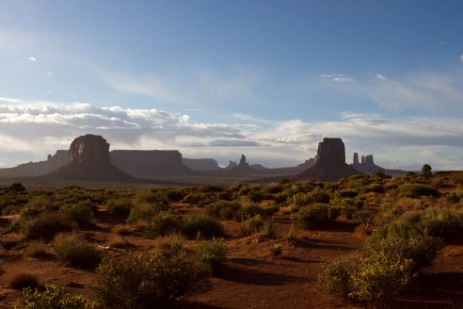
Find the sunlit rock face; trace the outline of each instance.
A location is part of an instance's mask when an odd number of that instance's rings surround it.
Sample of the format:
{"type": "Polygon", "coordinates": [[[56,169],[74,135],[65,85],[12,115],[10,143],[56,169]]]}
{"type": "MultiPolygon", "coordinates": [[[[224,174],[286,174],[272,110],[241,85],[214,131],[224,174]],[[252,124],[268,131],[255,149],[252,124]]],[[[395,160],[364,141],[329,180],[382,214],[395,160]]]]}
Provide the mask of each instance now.
{"type": "Polygon", "coordinates": [[[301,179],[314,178],[323,181],[334,181],[342,178],[346,178],[353,175],[361,173],[345,163],[345,148],[342,139],[338,138],[324,138],[322,142],[319,143],[316,157],[315,158],[315,164],[295,177],[297,179],[301,179]]]}
{"type": "Polygon", "coordinates": [[[101,136],[87,134],[87,135],[78,137],[72,142],[70,147],[69,154],[69,162],[72,164],[110,164],[109,150],[110,144],[101,136]]]}

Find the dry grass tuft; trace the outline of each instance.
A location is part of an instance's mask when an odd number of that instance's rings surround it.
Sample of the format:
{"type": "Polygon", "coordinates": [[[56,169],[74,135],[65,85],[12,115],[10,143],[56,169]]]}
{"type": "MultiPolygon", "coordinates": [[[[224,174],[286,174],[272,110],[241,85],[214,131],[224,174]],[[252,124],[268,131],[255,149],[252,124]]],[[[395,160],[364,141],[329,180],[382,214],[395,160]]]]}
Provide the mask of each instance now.
{"type": "Polygon", "coordinates": [[[10,272],[5,275],[4,280],[7,286],[13,289],[18,290],[22,290],[22,289],[27,287],[36,288],[40,287],[40,284],[38,278],[34,275],[29,273],[19,272],[10,272]]]}

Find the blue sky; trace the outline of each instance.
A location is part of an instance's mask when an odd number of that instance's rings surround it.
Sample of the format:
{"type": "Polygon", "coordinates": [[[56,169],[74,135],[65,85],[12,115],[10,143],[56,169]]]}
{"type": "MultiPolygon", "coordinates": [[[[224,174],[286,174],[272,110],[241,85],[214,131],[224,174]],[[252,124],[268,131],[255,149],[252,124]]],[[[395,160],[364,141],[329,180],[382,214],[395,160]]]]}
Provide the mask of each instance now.
{"type": "Polygon", "coordinates": [[[20,163],[41,160],[58,149],[67,149],[74,138],[87,133],[103,135],[114,149],[179,149],[185,157],[196,158],[214,157],[223,165],[245,153],[250,163],[261,163],[270,167],[292,166],[316,155],[317,144],[325,137],[342,137],[346,146],[347,163],[351,163],[352,153],[374,154],[376,164],[389,168],[419,169],[426,162],[436,169],[463,169],[463,163],[463,20],[463,1],[378,1],[333,1],[220,1],[120,1],[52,0],[21,1],[5,0],[0,3],[0,167],[14,166],[20,163]]]}

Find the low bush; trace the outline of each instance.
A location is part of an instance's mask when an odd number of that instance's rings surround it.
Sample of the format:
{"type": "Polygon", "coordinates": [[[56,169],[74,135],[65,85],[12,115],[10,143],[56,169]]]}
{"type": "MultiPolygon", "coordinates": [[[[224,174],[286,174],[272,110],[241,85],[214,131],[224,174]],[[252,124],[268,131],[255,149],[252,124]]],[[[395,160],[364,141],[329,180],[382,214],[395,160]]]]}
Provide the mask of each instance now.
{"type": "Polygon", "coordinates": [[[385,189],[384,185],[380,184],[372,184],[364,188],[364,189],[365,192],[369,192],[380,193],[380,194],[385,193],[386,189],[385,189]]]}
{"type": "Polygon", "coordinates": [[[37,289],[27,288],[23,290],[21,302],[23,309],[91,309],[96,308],[96,305],[87,299],[80,295],[71,295],[67,293],[61,288],[54,284],[47,284],[44,291],[37,289]]]}
{"type": "Polygon", "coordinates": [[[85,201],[72,204],[65,204],[60,207],[60,212],[62,213],[71,220],[75,222],[80,226],[87,226],[95,223],[95,218],[93,210],[93,206],[89,201],[85,201]]]}
{"type": "Polygon", "coordinates": [[[67,265],[74,267],[93,270],[99,265],[103,258],[104,252],[96,248],[94,244],[89,243],[78,235],[74,233],[72,234],[60,234],[55,237],[54,248],[58,259],[67,265]]]}
{"type": "Polygon", "coordinates": [[[175,233],[181,232],[182,226],[182,220],[181,216],[177,213],[172,211],[161,211],[155,215],[150,221],[148,225],[145,229],[145,235],[149,237],[153,237],[175,233]]]}
{"type": "Polygon", "coordinates": [[[329,203],[331,199],[330,195],[329,195],[326,193],[321,191],[317,191],[315,192],[309,193],[307,197],[307,202],[310,203],[329,203]]]}
{"type": "Polygon", "coordinates": [[[422,184],[410,183],[406,183],[404,184],[399,186],[398,188],[398,192],[400,196],[408,197],[413,198],[417,198],[421,196],[424,196],[439,197],[440,195],[439,191],[435,188],[431,186],[422,184]]]}
{"type": "Polygon", "coordinates": [[[4,280],[7,286],[8,286],[13,289],[17,290],[21,290],[24,288],[30,287],[35,288],[40,286],[39,280],[38,280],[37,276],[34,275],[29,273],[19,272],[15,272],[13,273],[7,273],[5,276],[4,280]]]}
{"type": "Polygon", "coordinates": [[[236,219],[240,216],[242,208],[241,204],[237,202],[232,202],[219,200],[210,204],[206,205],[205,209],[206,209],[207,214],[221,219],[224,220],[236,219]]]}
{"type": "Polygon", "coordinates": [[[204,207],[205,206],[217,200],[217,199],[216,195],[212,193],[198,192],[192,192],[187,195],[181,200],[182,203],[186,203],[204,207]]]}
{"type": "Polygon", "coordinates": [[[152,256],[144,255],[133,255],[125,256],[120,259],[105,258],[97,269],[99,277],[93,287],[94,292],[100,301],[109,308],[120,309],[132,308],[136,309],[155,308],[165,308],[172,304],[175,300],[182,296],[205,291],[210,288],[209,275],[203,268],[180,254],[165,254],[161,252],[152,256]]]}
{"type": "Polygon", "coordinates": [[[210,240],[201,241],[198,246],[194,251],[196,260],[203,264],[205,268],[215,274],[217,270],[218,265],[222,264],[226,259],[227,253],[227,248],[222,238],[218,238],[210,240]]]}
{"type": "Polygon", "coordinates": [[[130,211],[129,215],[127,219],[127,223],[131,224],[142,221],[147,222],[149,222],[155,215],[161,211],[169,210],[169,206],[166,204],[154,204],[144,203],[142,204],[138,204],[134,206],[130,209],[130,211]]]}
{"type": "Polygon", "coordinates": [[[224,228],[222,223],[216,218],[206,215],[193,215],[187,215],[183,217],[182,233],[189,238],[201,238],[210,239],[216,237],[220,237],[224,236],[224,228]]]}
{"type": "Polygon", "coordinates": [[[340,209],[338,207],[326,204],[315,204],[301,208],[295,216],[300,226],[305,229],[310,229],[315,228],[322,227],[331,222],[335,222],[340,213],[340,209]]]}
{"type": "Polygon", "coordinates": [[[242,222],[241,229],[241,233],[244,235],[249,235],[260,232],[263,229],[265,221],[263,217],[259,214],[256,215],[251,217],[249,217],[243,221],[242,222]]]}
{"type": "Polygon", "coordinates": [[[107,205],[107,209],[109,213],[113,215],[127,217],[129,214],[133,205],[133,203],[128,199],[114,199],[116,200],[111,200],[107,205]]]}
{"type": "Polygon", "coordinates": [[[76,224],[63,214],[55,212],[50,213],[45,213],[36,218],[33,218],[21,224],[21,228],[25,234],[27,238],[32,239],[41,239],[46,241],[50,241],[54,238],[56,234],[63,232],[70,232],[76,228],[76,224]]]}

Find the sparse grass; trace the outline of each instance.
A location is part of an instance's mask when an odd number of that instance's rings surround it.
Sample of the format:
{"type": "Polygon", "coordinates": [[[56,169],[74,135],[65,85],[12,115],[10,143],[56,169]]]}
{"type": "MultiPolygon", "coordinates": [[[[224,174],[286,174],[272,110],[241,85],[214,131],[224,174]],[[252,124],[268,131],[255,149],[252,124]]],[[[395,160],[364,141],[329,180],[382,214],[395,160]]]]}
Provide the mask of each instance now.
{"type": "Polygon", "coordinates": [[[435,188],[429,185],[420,184],[416,183],[407,183],[400,186],[399,185],[398,192],[400,196],[402,196],[406,197],[417,198],[421,196],[429,196],[434,197],[436,198],[440,196],[440,195],[439,191],[435,188]]]}

